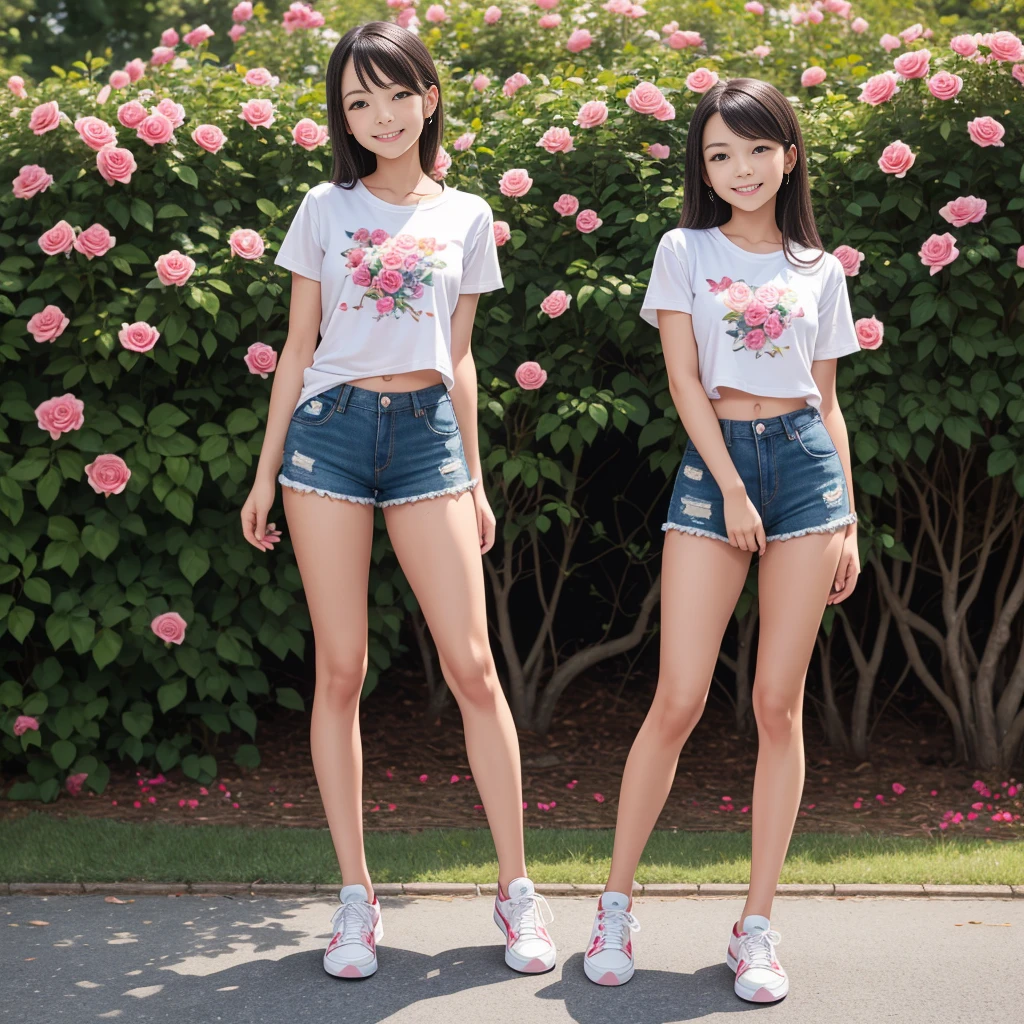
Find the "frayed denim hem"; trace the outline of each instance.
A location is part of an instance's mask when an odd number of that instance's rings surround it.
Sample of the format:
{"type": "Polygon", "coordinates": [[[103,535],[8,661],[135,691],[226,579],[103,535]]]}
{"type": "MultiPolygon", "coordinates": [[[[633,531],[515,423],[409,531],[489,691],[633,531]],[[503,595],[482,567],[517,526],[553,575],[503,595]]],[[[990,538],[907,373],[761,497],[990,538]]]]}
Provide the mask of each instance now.
{"type": "Polygon", "coordinates": [[[778,534],[766,537],[766,543],[777,541],[782,541],[814,533],[831,533],[857,522],[857,513],[851,513],[840,518],[821,525],[783,534],[778,534]]]}
{"type": "Polygon", "coordinates": [[[407,497],[391,499],[378,503],[378,507],[385,507],[432,498],[440,496],[456,494],[471,489],[479,482],[479,478],[473,478],[468,482],[451,488],[434,491],[419,495],[407,497]]]}
{"type": "Polygon", "coordinates": [[[730,543],[728,537],[724,537],[713,532],[693,527],[684,526],[670,522],[665,522],[661,528],[663,532],[671,529],[697,536],[708,537],[730,543]]]}
{"type": "Polygon", "coordinates": [[[372,505],[375,500],[371,497],[357,497],[340,494],[293,481],[280,474],[277,479],[283,485],[300,492],[310,492],[335,499],[339,499],[361,504],[368,504],[372,505]]]}

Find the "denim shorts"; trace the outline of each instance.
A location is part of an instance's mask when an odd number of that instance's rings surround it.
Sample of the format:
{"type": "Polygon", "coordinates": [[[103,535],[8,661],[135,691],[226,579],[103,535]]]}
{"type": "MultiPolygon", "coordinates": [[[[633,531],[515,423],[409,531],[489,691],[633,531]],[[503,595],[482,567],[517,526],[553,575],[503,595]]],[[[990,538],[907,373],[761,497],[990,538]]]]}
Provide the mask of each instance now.
{"type": "MultiPolygon", "coordinates": [[[[818,410],[811,405],[799,410],[776,417],[754,420],[718,420],[726,446],[752,503],[761,517],[767,542],[789,539],[811,533],[833,532],[858,520],[852,511],[842,461],[818,410]]],[[[662,526],[663,532],[671,529],[728,542],[722,491],[692,442],[688,441],[675,481],[667,521],[662,526]]]]}
{"type": "Polygon", "coordinates": [[[465,491],[478,483],[469,474],[453,403],[443,383],[408,392],[379,392],[344,383],[304,401],[293,413],[285,441],[279,483],[294,489],[381,507],[465,491]]]}

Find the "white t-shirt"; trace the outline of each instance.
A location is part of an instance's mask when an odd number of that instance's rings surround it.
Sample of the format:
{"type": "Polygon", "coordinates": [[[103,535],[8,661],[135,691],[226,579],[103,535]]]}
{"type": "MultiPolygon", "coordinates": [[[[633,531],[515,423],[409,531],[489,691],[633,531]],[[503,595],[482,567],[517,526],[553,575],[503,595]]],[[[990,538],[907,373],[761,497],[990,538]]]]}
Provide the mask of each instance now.
{"type": "MultiPolygon", "coordinates": [[[[852,317],[843,266],[836,256],[829,252],[809,271],[790,262],[783,251],[761,254],[748,252],[731,240],[717,226],[706,229],[673,228],[660,239],[640,316],[658,327],[657,309],[690,312],[697,346],[700,378],[709,399],[719,399],[719,384],[764,397],[807,397],[807,404],[818,408],[822,398],[811,374],[811,362],[858,352],[860,347],[852,317]]],[[[821,251],[793,244],[795,254],[806,261],[821,251]]]]}
{"type": "Polygon", "coordinates": [[[429,368],[438,369],[448,390],[454,386],[451,352],[451,317],[460,294],[492,291],[503,286],[490,206],[482,197],[446,185],[440,195],[406,207],[379,199],[359,179],[350,191],[327,181],[310,188],[301,202],[275,258],[275,264],[321,282],[320,340],[311,366],[306,368],[296,408],[309,398],[350,379],[429,368]]]}

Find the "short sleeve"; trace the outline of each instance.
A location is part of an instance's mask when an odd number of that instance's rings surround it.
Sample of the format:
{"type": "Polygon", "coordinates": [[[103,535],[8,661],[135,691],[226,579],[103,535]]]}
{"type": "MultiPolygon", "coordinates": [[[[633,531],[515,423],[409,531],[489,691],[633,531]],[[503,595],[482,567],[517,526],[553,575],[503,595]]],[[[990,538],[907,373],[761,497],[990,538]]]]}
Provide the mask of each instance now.
{"type": "Polygon", "coordinates": [[[818,311],[818,327],[812,360],[831,359],[858,352],[861,348],[853,319],[844,270],[840,261],[836,258],[832,267],[832,273],[827,275],[818,311]]]}
{"type": "Polygon", "coordinates": [[[311,190],[306,193],[294,215],[285,237],[274,260],[274,264],[320,282],[324,250],[321,245],[319,220],[317,207],[311,190]]]}
{"type": "Polygon", "coordinates": [[[653,326],[658,327],[657,309],[692,312],[693,293],[689,281],[690,276],[684,239],[681,232],[675,232],[675,241],[671,232],[663,235],[656,252],[650,278],[640,312],[641,317],[653,326]]]}
{"type": "Polygon", "coordinates": [[[504,287],[493,227],[493,215],[488,205],[484,221],[477,229],[472,241],[467,244],[464,250],[463,266],[459,294],[472,294],[492,291],[504,287]]]}

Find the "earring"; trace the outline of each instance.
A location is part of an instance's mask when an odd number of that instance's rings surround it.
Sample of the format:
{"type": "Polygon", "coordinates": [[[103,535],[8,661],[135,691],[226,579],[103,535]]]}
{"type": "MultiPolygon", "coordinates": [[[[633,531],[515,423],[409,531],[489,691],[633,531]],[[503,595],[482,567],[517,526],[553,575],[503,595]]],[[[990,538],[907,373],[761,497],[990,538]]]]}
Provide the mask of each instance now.
{"type": "Polygon", "coordinates": [[[714,201],[715,197],[713,190],[709,188],[708,192],[710,200],[714,201]]]}
{"type": "Polygon", "coordinates": [[[432,115],[428,118],[427,123],[430,124],[431,124],[433,119],[433,115],[432,115]]]}
{"type": "Polygon", "coordinates": [[[788,185],[790,181],[790,175],[788,171],[787,173],[786,184],[788,185]]]}

